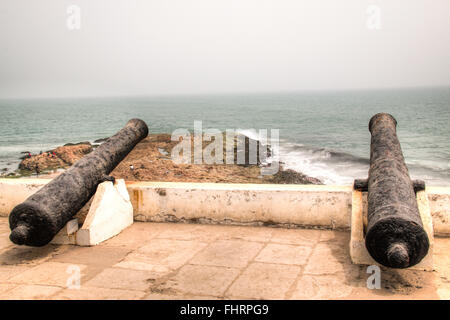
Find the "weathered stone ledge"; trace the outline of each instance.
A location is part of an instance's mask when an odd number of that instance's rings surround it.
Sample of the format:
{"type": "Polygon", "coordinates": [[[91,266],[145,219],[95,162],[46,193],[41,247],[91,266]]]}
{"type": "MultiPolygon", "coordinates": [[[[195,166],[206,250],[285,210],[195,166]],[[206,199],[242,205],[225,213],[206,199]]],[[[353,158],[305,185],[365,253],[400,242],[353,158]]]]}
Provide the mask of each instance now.
{"type": "MultiPolygon", "coordinates": [[[[127,183],[127,187],[134,210],[134,220],[139,221],[175,222],[251,225],[272,225],[286,227],[296,227],[341,230],[349,230],[351,225],[352,193],[352,186],[314,185],[236,184],[203,183],[161,182],[140,182],[132,181],[127,183]]],[[[13,208],[51,180],[43,179],[0,179],[0,216],[8,216],[13,208]]],[[[435,236],[450,236],[450,187],[427,187],[426,191],[429,200],[435,236]]],[[[89,202],[78,215],[82,218],[89,208],[89,202]]]]}

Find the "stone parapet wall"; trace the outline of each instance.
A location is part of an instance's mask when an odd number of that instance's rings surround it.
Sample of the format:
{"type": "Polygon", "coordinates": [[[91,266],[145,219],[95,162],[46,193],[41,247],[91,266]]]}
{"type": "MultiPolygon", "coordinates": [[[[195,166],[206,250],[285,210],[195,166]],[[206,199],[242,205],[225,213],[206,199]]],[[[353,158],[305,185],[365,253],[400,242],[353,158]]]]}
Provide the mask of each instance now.
{"type": "MultiPolygon", "coordinates": [[[[235,184],[197,183],[162,182],[127,182],[127,187],[134,210],[134,220],[139,221],[168,222],[191,222],[221,224],[258,225],[275,225],[285,227],[298,227],[349,230],[351,222],[352,186],[316,185],[235,184]]],[[[20,203],[51,180],[43,179],[0,179],[0,216],[8,216],[14,206],[20,203]]],[[[440,236],[450,236],[450,187],[427,187],[427,193],[429,200],[435,235],[440,236]]],[[[84,216],[89,206],[89,203],[79,214],[80,218],[84,216]]]]}

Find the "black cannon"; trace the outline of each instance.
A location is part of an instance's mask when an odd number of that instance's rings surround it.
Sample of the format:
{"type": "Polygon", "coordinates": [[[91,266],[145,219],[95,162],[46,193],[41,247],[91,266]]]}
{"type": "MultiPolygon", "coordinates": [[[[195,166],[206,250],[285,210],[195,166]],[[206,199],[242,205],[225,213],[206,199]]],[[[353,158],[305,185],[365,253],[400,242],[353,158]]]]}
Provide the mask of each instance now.
{"type": "Polygon", "coordinates": [[[16,206],[9,216],[9,220],[11,231],[10,240],[18,245],[41,246],[48,244],[53,238],[76,213],[88,202],[95,192],[99,183],[112,178],[107,176],[127,155],[138,143],[148,135],[148,128],[145,122],[139,119],[133,119],[127,122],[126,126],[92,152],[76,162],[73,166],[50,182],[22,203],[16,206]]]}
{"type": "Polygon", "coordinates": [[[371,256],[379,263],[385,266],[395,268],[405,268],[413,266],[420,262],[427,254],[429,247],[429,239],[424,229],[418,208],[415,191],[424,190],[424,182],[419,180],[412,182],[407,169],[396,132],[397,121],[390,114],[380,113],[373,116],[369,123],[369,130],[371,134],[370,165],[368,180],[355,180],[354,189],[368,190],[368,223],[365,238],[366,247],[371,256]]]}

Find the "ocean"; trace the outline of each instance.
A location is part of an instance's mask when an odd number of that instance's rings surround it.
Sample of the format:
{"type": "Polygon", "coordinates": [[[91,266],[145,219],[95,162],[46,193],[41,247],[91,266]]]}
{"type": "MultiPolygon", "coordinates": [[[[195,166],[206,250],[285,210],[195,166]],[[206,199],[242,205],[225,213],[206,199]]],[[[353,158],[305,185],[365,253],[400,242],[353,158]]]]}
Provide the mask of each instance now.
{"type": "Polygon", "coordinates": [[[130,118],[142,118],[148,125],[151,133],[169,133],[178,128],[193,129],[195,119],[202,121],[203,128],[232,129],[267,129],[270,136],[270,129],[280,129],[280,160],[289,168],[323,180],[327,184],[351,184],[354,178],[363,178],[367,176],[369,165],[370,135],[367,125],[371,116],[379,112],[390,112],[398,121],[397,132],[411,177],[424,179],[428,185],[450,186],[450,88],[419,88],[407,89],[341,91],[316,91],[292,93],[191,95],[134,97],[56,99],[28,99],[0,100],[0,169],[16,170],[23,151],[38,153],[69,142],[91,141],[110,136],[123,127],[130,118]]]}

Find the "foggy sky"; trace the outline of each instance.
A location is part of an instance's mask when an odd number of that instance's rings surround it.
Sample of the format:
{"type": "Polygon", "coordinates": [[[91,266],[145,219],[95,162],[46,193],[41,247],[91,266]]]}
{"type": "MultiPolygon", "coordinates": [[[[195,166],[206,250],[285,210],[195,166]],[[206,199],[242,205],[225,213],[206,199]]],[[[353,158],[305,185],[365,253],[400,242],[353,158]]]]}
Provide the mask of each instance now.
{"type": "Polygon", "coordinates": [[[345,0],[142,0],[1,0],[0,5],[0,98],[15,97],[44,97],[175,94],[237,92],[262,92],[426,86],[450,86],[450,0],[389,0],[385,1],[345,0]],[[77,4],[81,9],[81,29],[72,31],[67,28],[67,6],[77,4]],[[367,29],[367,6],[376,4],[381,10],[381,30],[367,29]]]}

